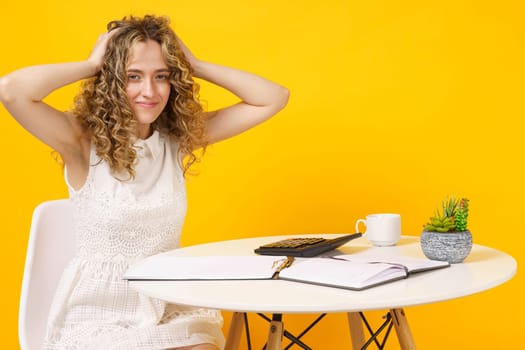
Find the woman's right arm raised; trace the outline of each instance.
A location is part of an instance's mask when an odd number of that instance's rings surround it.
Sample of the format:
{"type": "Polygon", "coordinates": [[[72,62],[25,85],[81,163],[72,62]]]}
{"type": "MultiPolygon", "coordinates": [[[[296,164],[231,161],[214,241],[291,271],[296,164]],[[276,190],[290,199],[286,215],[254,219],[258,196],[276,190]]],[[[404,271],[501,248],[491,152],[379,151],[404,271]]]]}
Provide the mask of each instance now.
{"type": "Polygon", "coordinates": [[[72,83],[95,75],[101,67],[108,40],[114,32],[101,35],[88,59],[84,61],[67,63],[34,66],[21,69],[0,78],[0,100],[12,116],[29,132],[61,154],[63,158],[67,158],[80,150],[82,134],[81,128],[71,116],[48,105],[42,101],[47,95],[59,88],[72,83]]]}

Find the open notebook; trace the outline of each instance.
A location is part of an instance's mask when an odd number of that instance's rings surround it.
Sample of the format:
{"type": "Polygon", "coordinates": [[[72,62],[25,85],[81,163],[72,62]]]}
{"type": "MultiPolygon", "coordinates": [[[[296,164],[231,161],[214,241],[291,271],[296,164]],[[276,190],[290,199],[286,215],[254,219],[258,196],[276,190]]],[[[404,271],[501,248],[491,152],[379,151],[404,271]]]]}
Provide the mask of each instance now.
{"type": "Polygon", "coordinates": [[[360,290],[401,279],[406,278],[412,273],[436,269],[451,266],[446,262],[442,262],[419,258],[392,256],[383,256],[357,255],[339,255],[327,257],[305,258],[289,258],[282,256],[207,256],[191,257],[167,255],[158,255],[150,257],[130,267],[123,278],[130,280],[242,280],[265,279],[279,279],[354,290],[360,290]]]}

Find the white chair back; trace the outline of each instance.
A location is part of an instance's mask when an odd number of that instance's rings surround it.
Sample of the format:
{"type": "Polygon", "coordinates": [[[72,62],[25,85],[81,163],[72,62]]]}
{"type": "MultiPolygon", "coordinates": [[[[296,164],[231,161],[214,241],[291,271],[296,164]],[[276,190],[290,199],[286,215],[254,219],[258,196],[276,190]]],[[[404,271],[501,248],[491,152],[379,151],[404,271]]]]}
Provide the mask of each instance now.
{"type": "Polygon", "coordinates": [[[36,207],[33,214],[22,285],[19,308],[19,339],[22,350],[42,350],[49,309],[58,283],[64,269],[74,255],[73,211],[69,200],[63,199],[44,202],[36,207]]]}

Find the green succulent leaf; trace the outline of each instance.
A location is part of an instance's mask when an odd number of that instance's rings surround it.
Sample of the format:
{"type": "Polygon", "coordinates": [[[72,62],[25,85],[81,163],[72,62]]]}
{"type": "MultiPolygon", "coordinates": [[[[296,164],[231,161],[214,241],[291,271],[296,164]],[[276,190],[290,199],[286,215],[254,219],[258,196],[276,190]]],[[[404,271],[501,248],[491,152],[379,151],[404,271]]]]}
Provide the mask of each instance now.
{"type": "Polygon", "coordinates": [[[429,231],[445,233],[446,232],[461,232],[467,230],[467,225],[469,206],[469,200],[465,198],[458,199],[454,196],[450,196],[441,202],[441,208],[437,208],[434,216],[429,219],[428,223],[424,226],[424,230],[429,231]]]}

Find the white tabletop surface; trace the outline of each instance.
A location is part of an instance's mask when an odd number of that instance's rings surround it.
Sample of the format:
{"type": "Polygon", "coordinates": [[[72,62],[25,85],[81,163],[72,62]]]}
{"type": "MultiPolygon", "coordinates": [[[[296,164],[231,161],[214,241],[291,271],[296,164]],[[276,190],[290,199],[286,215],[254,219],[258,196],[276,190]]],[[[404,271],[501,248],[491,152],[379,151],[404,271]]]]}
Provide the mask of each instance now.
{"type": "MultiPolygon", "coordinates": [[[[147,295],[174,303],[233,311],[249,312],[292,313],[346,312],[396,308],[431,303],[466,296],[492,288],[510,279],[516,272],[517,264],[514,258],[507,254],[492,248],[474,244],[472,251],[464,262],[447,268],[411,275],[409,278],[361,291],[356,291],[278,280],[218,281],[129,281],[130,285],[138,291],[147,295]]],[[[217,242],[192,246],[174,250],[164,254],[187,256],[218,255],[245,255],[253,253],[253,249],[264,244],[295,235],[261,237],[217,242]]],[[[372,248],[365,238],[359,238],[348,243],[338,250],[343,254],[349,254],[375,248],[377,254],[400,254],[405,256],[424,257],[419,244],[419,236],[403,236],[395,247],[372,248]]],[[[327,234],[307,235],[332,238],[327,234]]]]}

